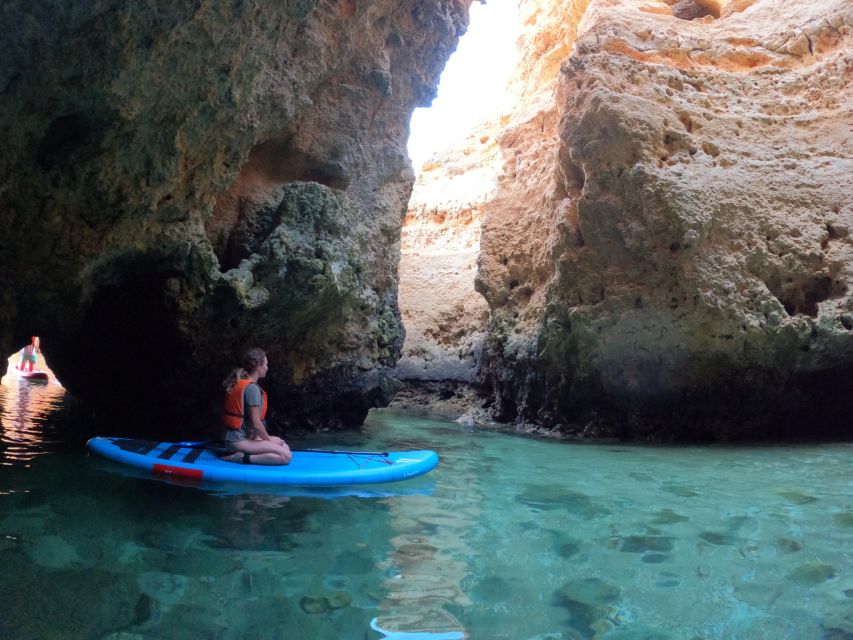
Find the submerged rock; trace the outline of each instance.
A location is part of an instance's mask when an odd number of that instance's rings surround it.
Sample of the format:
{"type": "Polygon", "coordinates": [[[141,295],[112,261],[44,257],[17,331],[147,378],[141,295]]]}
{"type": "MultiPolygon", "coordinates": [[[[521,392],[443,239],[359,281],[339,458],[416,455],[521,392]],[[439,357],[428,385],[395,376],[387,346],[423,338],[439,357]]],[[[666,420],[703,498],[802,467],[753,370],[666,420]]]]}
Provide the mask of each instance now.
{"type": "Polygon", "coordinates": [[[621,594],[619,587],[598,578],[584,578],[573,580],[568,582],[554,594],[554,601],[556,605],[564,607],[570,614],[569,625],[584,637],[592,637],[597,631],[612,626],[608,619],[613,606],[617,603],[621,594]]]}
{"type": "Polygon", "coordinates": [[[328,594],[327,599],[329,604],[329,608],[333,610],[341,609],[349,606],[352,602],[352,596],[347,592],[339,591],[328,594]]]}
{"type": "Polygon", "coordinates": [[[528,485],[522,493],[516,496],[515,500],[533,508],[547,511],[562,509],[575,516],[587,520],[607,515],[610,511],[605,507],[597,503],[591,498],[585,494],[567,489],[559,486],[528,485]]]}
{"type": "Polygon", "coordinates": [[[783,592],[783,587],[776,584],[764,584],[753,582],[749,582],[742,580],[737,580],[734,585],[734,593],[736,598],[741,601],[756,607],[765,608],[765,609],[773,606],[783,592]]]}
{"type": "Polygon", "coordinates": [[[352,596],[347,592],[339,591],[325,594],[320,596],[306,595],[301,598],[299,602],[301,609],[308,614],[316,615],[348,607],[352,602],[352,596]]]}
{"type": "Polygon", "coordinates": [[[670,509],[661,509],[658,513],[651,521],[651,524],[666,525],[689,521],[689,518],[675,512],[670,509]]]}
{"type": "MultiPolygon", "coordinates": [[[[669,561],[672,557],[666,554],[656,553],[644,553],[641,559],[642,562],[649,564],[658,564],[669,561]]],[[[672,586],[671,584],[666,586],[672,586]]]]}
{"type": "Polygon", "coordinates": [[[324,597],[304,596],[300,600],[300,606],[305,613],[312,614],[321,614],[327,612],[330,608],[328,599],[324,597]]]}
{"type": "Polygon", "coordinates": [[[632,553],[661,552],[668,552],[673,550],[674,546],[674,539],[667,536],[650,536],[632,535],[619,538],[619,550],[623,552],[632,553]]]}
{"type": "Polygon", "coordinates": [[[52,569],[65,569],[78,568],[86,564],[76,548],[59,536],[52,535],[37,537],[27,549],[28,556],[38,565],[52,569]]]}
{"type": "Polygon", "coordinates": [[[802,565],[788,575],[788,579],[795,583],[807,586],[813,586],[834,578],[836,574],[835,568],[831,565],[819,563],[808,564],[802,565]]]}
{"type": "Polygon", "coordinates": [[[818,498],[796,491],[786,491],[784,492],[780,492],[780,495],[793,504],[800,505],[810,504],[818,501],[818,498]]]}
{"type": "Polygon", "coordinates": [[[717,532],[710,531],[700,532],[699,537],[704,541],[716,546],[736,546],[743,541],[739,538],[717,532]]]}
{"type": "Polygon", "coordinates": [[[598,578],[584,578],[567,582],[559,591],[558,594],[561,598],[593,606],[611,604],[617,601],[622,591],[616,586],[598,578]]]}
{"type": "Polygon", "coordinates": [[[168,605],[176,604],[182,600],[190,584],[189,580],[186,576],[158,571],[148,571],[138,575],[137,580],[140,591],[157,602],[168,605]]]}
{"type": "Polygon", "coordinates": [[[833,519],[834,523],[839,526],[849,528],[853,527],[853,511],[849,511],[845,512],[834,514],[833,519]]]}
{"type": "Polygon", "coordinates": [[[780,538],[776,540],[775,546],[782,552],[785,553],[794,553],[799,552],[802,548],[802,544],[795,540],[784,538],[780,538]]]}

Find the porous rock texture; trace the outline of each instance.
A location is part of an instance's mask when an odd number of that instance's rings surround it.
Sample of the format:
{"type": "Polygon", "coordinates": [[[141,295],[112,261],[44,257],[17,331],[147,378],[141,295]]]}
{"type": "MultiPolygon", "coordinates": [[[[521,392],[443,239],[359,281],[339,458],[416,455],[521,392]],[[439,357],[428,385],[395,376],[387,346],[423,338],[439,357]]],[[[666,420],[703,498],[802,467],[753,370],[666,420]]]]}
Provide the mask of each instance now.
{"type": "Polygon", "coordinates": [[[432,101],[439,74],[467,23],[468,0],[378,1],[334,0],[256,0],[127,3],[111,0],[80,3],[10,0],[0,5],[0,131],[5,145],[0,160],[0,344],[8,353],[38,332],[56,374],[74,394],[122,419],[149,418],[149,430],[179,431],[215,418],[221,381],[246,347],[257,345],[268,350],[272,418],[280,426],[322,427],[359,424],[370,407],[386,402],[394,389],[390,374],[402,342],[396,283],[400,229],[414,177],[404,148],[411,111],[432,101]]]}
{"type": "Polygon", "coordinates": [[[528,14],[526,46],[552,62],[553,76],[543,63],[522,91],[526,98],[498,141],[506,164],[496,192],[484,210],[477,285],[492,313],[484,365],[485,381],[495,394],[494,416],[578,435],[662,439],[851,436],[849,416],[853,413],[853,249],[849,232],[853,219],[853,6],[850,0],[692,2],[601,0],[554,3],[531,1],[522,4],[528,14]]]}

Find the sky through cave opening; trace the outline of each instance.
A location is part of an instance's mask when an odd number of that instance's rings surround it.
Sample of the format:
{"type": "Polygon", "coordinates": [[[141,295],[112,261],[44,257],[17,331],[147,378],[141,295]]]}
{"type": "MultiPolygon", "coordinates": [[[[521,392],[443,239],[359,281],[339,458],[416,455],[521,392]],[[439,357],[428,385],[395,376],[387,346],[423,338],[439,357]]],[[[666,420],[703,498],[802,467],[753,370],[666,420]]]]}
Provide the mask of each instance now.
{"type": "Polygon", "coordinates": [[[475,380],[489,316],[487,301],[475,289],[483,205],[495,191],[504,160],[497,140],[500,117],[512,111],[514,98],[508,86],[518,64],[518,41],[522,25],[517,0],[495,0],[471,5],[469,27],[445,66],[432,107],[416,110],[411,120],[409,151],[417,177],[402,228],[398,299],[406,334],[395,375],[413,388],[419,385],[442,385],[442,397],[453,403],[459,391],[457,383],[468,384],[475,380]]]}
{"type": "Polygon", "coordinates": [[[519,12],[516,0],[492,0],[487,3],[476,2],[471,5],[469,28],[460,39],[457,48],[448,61],[441,76],[437,96],[430,107],[416,109],[411,119],[408,149],[414,168],[417,172],[429,157],[464,137],[480,122],[499,113],[507,107],[506,85],[516,65],[518,53],[515,44],[519,34],[519,12]]]}

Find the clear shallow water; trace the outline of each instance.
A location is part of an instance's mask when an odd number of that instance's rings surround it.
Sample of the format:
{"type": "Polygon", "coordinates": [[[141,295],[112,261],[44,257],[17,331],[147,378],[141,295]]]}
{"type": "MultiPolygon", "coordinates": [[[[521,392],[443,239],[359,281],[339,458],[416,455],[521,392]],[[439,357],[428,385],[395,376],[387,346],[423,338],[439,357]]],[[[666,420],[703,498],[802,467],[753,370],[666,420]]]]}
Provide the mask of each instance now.
{"type": "Polygon", "coordinates": [[[353,491],[308,492],[230,487],[212,489],[174,485],[121,473],[120,467],[88,457],[82,445],[92,428],[50,410],[64,401],[48,386],[3,386],[0,458],[0,638],[133,638],[484,639],[708,640],[717,639],[847,639],[853,637],[853,445],[747,448],[590,446],[526,438],[376,411],[361,433],[332,435],[299,445],[371,448],[433,448],[441,454],[441,465],[425,478],[353,491]]]}

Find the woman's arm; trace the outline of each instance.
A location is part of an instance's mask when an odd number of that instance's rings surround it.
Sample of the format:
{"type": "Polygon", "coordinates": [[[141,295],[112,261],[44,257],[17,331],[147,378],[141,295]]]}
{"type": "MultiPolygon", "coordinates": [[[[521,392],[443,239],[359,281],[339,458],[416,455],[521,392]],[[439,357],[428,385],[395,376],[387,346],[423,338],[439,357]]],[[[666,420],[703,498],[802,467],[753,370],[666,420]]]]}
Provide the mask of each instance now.
{"type": "Polygon", "coordinates": [[[260,417],[260,406],[254,405],[248,405],[248,418],[253,430],[254,437],[257,439],[266,440],[270,440],[270,437],[260,417]]]}

